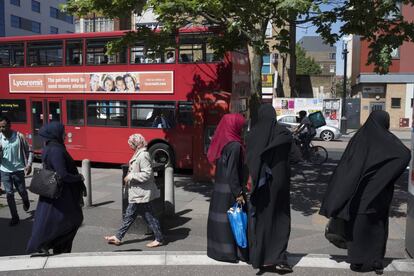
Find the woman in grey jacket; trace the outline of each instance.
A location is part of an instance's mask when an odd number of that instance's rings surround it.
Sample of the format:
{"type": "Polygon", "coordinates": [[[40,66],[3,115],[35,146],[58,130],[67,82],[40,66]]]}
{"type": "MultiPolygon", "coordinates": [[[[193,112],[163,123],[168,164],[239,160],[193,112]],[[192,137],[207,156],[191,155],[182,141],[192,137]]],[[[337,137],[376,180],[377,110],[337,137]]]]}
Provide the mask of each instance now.
{"type": "Polygon", "coordinates": [[[151,159],[146,147],[147,144],[144,137],[140,134],[134,134],[129,137],[128,143],[131,149],[135,151],[135,152],[129,162],[129,167],[128,172],[124,179],[124,183],[128,186],[129,191],[128,195],[129,204],[122,222],[122,224],[116,235],[104,237],[108,243],[118,245],[120,245],[123,237],[136,218],[138,214],[144,219],[153,232],[156,239],[145,246],[152,248],[163,245],[164,239],[158,219],[154,215],[152,210],[150,201],[159,197],[159,191],[155,184],[151,163],[151,159]]]}

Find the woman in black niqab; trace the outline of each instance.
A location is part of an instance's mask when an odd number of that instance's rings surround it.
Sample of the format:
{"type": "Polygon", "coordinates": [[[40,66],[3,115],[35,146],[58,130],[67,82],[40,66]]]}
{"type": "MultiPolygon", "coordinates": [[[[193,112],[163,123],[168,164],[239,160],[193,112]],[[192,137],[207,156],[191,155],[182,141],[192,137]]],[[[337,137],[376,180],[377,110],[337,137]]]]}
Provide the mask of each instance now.
{"type": "Polygon", "coordinates": [[[290,234],[291,219],[290,218],[290,167],[288,159],[292,141],[291,133],[284,127],[277,124],[275,110],[271,105],[265,104],[259,108],[258,116],[258,120],[251,130],[247,137],[247,163],[252,181],[249,214],[249,246],[250,262],[254,268],[272,269],[291,271],[290,267],[287,263],[287,258],[286,251],[290,234]]]}
{"type": "Polygon", "coordinates": [[[400,140],[388,130],[390,125],[390,119],[388,113],[384,111],[373,111],[365,123],[350,141],[330,181],[319,213],[329,218],[340,218],[345,220],[347,240],[348,256],[347,262],[351,263],[351,269],[358,270],[365,266],[370,269],[382,270],[388,235],[388,217],[394,189],[395,182],[403,173],[410,160],[410,150],[404,146],[400,140]]]}
{"type": "Polygon", "coordinates": [[[42,153],[42,160],[45,167],[54,171],[59,175],[63,185],[62,193],[59,198],[53,199],[40,196],[36,210],[33,225],[31,237],[28,243],[26,251],[30,254],[39,254],[48,255],[51,248],[54,254],[67,253],[71,252],[73,240],[83,220],[82,210],[80,205],[82,194],[85,189],[83,182],[83,176],[79,174],[74,161],[66,150],[64,143],[65,131],[64,126],[59,122],[51,122],[40,129],[39,134],[44,140],[44,147],[42,153]]]}

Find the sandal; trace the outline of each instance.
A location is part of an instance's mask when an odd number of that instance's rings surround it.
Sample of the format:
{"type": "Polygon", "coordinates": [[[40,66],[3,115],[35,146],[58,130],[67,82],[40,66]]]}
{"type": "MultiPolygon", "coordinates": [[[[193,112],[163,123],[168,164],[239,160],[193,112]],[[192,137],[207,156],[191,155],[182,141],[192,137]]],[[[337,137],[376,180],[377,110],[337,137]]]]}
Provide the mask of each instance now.
{"type": "Polygon", "coordinates": [[[150,248],[154,248],[160,246],[164,245],[163,244],[163,243],[156,240],[155,240],[151,242],[147,244],[146,243],[146,247],[150,248]]]}
{"type": "Polygon", "coordinates": [[[108,243],[109,244],[117,245],[117,246],[121,245],[122,242],[115,236],[106,236],[104,237],[105,239],[108,243]]]}

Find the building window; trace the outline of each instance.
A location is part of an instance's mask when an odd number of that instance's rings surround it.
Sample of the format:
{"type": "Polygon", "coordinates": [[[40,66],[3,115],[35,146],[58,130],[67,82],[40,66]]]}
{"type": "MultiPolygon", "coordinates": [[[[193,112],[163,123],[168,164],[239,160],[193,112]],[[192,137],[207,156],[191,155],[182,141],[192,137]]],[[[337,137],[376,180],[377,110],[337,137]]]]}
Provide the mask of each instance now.
{"type": "Polygon", "coordinates": [[[336,60],[336,53],[329,53],[329,58],[332,60],[336,60]]]}
{"type": "Polygon", "coordinates": [[[41,24],[38,22],[27,19],[13,15],[11,15],[11,26],[17,28],[29,31],[36,33],[41,33],[41,24]]]}
{"type": "Polygon", "coordinates": [[[17,16],[13,15],[11,15],[11,26],[16,28],[20,28],[21,24],[21,20],[20,20],[21,18],[17,16]]]}
{"type": "Polygon", "coordinates": [[[20,0],[10,0],[10,4],[17,6],[20,6],[20,0]]]}
{"type": "Polygon", "coordinates": [[[40,13],[40,2],[36,1],[37,0],[33,0],[31,1],[32,11],[36,12],[39,13],[40,13]]]}
{"type": "Polygon", "coordinates": [[[271,73],[270,58],[270,54],[267,54],[263,56],[262,73],[263,74],[269,74],[271,73]]]}
{"type": "Polygon", "coordinates": [[[50,34],[58,34],[58,28],[53,26],[50,26],[50,34]]]}
{"type": "Polygon", "coordinates": [[[50,15],[51,17],[59,20],[64,21],[68,23],[73,24],[73,16],[67,15],[66,13],[62,12],[58,9],[53,7],[50,7],[50,15]]]}
{"type": "Polygon", "coordinates": [[[391,108],[401,108],[401,98],[391,98],[391,108]]]}
{"type": "Polygon", "coordinates": [[[335,73],[336,66],[334,65],[336,64],[330,64],[330,73],[335,73]]]}
{"type": "Polygon", "coordinates": [[[31,31],[35,33],[41,33],[41,23],[33,21],[31,21],[31,31]]]}

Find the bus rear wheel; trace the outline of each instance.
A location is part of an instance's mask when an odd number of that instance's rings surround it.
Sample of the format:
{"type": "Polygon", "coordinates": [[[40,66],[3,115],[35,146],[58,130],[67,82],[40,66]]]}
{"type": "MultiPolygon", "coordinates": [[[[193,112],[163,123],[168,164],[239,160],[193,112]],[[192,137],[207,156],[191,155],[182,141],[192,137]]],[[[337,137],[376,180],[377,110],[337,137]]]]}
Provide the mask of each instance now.
{"type": "Polygon", "coordinates": [[[167,164],[172,164],[174,167],[173,152],[170,146],[166,144],[162,143],[156,143],[150,147],[148,151],[151,157],[152,162],[154,163],[158,163],[166,165],[167,164]]]}

